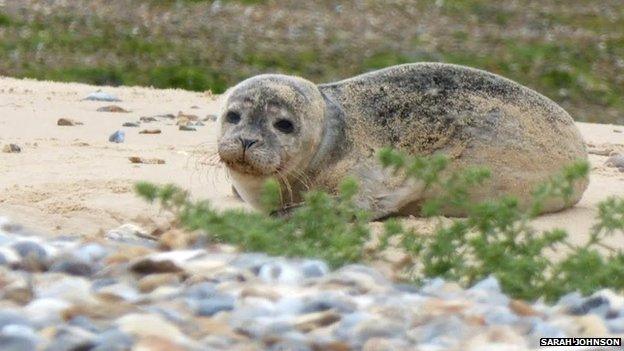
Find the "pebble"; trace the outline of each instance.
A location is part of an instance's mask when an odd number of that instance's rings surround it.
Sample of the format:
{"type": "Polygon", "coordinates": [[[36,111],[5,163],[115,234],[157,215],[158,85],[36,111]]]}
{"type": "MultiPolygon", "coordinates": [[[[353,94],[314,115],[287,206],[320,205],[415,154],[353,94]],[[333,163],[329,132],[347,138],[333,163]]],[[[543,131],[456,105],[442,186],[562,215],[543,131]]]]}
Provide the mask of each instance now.
{"type": "Polygon", "coordinates": [[[196,131],[197,129],[193,127],[185,125],[180,125],[179,128],[179,130],[184,131],[196,131]]]}
{"type": "Polygon", "coordinates": [[[86,350],[90,350],[94,345],[95,334],[77,327],[67,326],[62,326],[57,329],[52,342],[46,347],[45,351],[65,351],[86,350]]]}
{"type": "Polygon", "coordinates": [[[201,316],[212,316],[217,313],[223,311],[229,311],[233,309],[235,300],[232,296],[221,295],[217,295],[206,299],[200,300],[195,303],[195,307],[196,315],[201,316]]]}
{"type": "Polygon", "coordinates": [[[109,106],[104,106],[97,109],[97,112],[103,112],[122,113],[127,113],[132,112],[116,105],[107,105],[109,106]]]}
{"type": "Polygon", "coordinates": [[[0,333],[0,350],[7,351],[31,351],[36,350],[37,346],[37,342],[31,338],[21,336],[5,335],[4,333],[0,333]]]}
{"type": "Polygon", "coordinates": [[[2,149],[4,153],[20,153],[21,151],[21,147],[16,144],[5,144],[2,149]]]}
{"type": "Polygon", "coordinates": [[[76,250],[72,252],[76,257],[88,262],[93,262],[98,261],[102,259],[108,255],[111,251],[111,250],[99,244],[95,243],[87,243],[76,250]]]}
{"type": "Polygon", "coordinates": [[[109,137],[109,142],[119,143],[123,143],[125,139],[125,132],[119,130],[115,132],[110,136],[109,137]]]}
{"type": "Polygon", "coordinates": [[[181,111],[179,111],[177,117],[179,119],[186,119],[190,121],[198,121],[199,119],[199,117],[195,115],[191,114],[185,114],[181,111]]]}
{"type": "Polygon", "coordinates": [[[147,129],[140,131],[139,134],[161,134],[161,130],[159,129],[147,129]]]}
{"type": "Polygon", "coordinates": [[[33,241],[27,240],[23,240],[11,245],[12,248],[23,258],[29,257],[33,257],[40,261],[44,261],[48,258],[48,254],[44,247],[37,243],[33,241]]]}
{"type": "Polygon", "coordinates": [[[121,125],[124,127],[139,127],[140,125],[139,123],[135,122],[126,122],[121,125]]]}
{"type": "Polygon", "coordinates": [[[174,119],[177,117],[173,114],[162,114],[154,116],[156,118],[170,119],[174,119]]]}
{"type": "Polygon", "coordinates": [[[601,149],[599,148],[590,148],[592,147],[588,148],[588,153],[591,154],[601,156],[609,156],[613,150],[610,148],[601,149]]]}
{"type": "Polygon", "coordinates": [[[53,325],[56,324],[62,320],[62,312],[71,306],[71,303],[59,298],[40,298],[33,301],[24,307],[23,312],[33,324],[40,327],[53,325]]]}
{"type": "Polygon", "coordinates": [[[0,310],[0,330],[9,325],[17,325],[30,326],[32,322],[23,316],[23,314],[16,311],[4,310],[0,310]]]}
{"type": "Polygon", "coordinates": [[[61,272],[66,273],[71,275],[82,276],[89,276],[94,273],[94,269],[90,263],[71,255],[57,259],[50,267],[48,271],[55,272],[61,272]]]}
{"type": "Polygon", "coordinates": [[[332,271],[324,261],[310,259],[292,259],[257,253],[241,253],[223,245],[189,247],[193,243],[184,241],[164,251],[157,238],[139,226],[128,223],[107,231],[104,238],[88,239],[78,236],[47,238],[43,236],[25,236],[26,231],[0,217],[0,255],[7,263],[0,266],[0,350],[87,350],[94,351],[150,350],[384,350],[522,350],[538,347],[541,337],[596,336],[620,336],[624,331],[624,296],[605,289],[587,297],[573,292],[552,305],[514,300],[505,295],[495,277],[487,277],[465,290],[455,283],[438,278],[430,279],[420,286],[394,282],[378,271],[365,265],[351,265],[332,271]],[[37,270],[29,269],[33,261],[42,263],[37,270]]]}
{"type": "Polygon", "coordinates": [[[212,114],[208,114],[205,118],[201,119],[204,121],[209,121],[213,122],[217,121],[218,117],[216,115],[212,114]]]}
{"type": "Polygon", "coordinates": [[[136,164],[165,164],[165,160],[158,158],[145,158],[136,156],[132,156],[130,157],[129,158],[130,162],[136,164]]]}
{"type": "Polygon", "coordinates": [[[117,242],[135,244],[142,245],[150,247],[156,247],[156,239],[149,234],[142,228],[136,225],[127,223],[116,228],[108,231],[105,235],[106,238],[117,242]]]}
{"type": "Polygon", "coordinates": [[[135,337],[160,337],[177,342],[184,341],[188,338],[182,333],[178,327],[159,316],[155,314],[148,314],[134,313],[123,316],[115,322],[120,331],[135,337]]]}
{"type": "Polygon", "coordinates": [[[624,334],[624,316],[616,318],[612,319],[609,319],[606,324],[610,332],[616,334],[624,334]]]}
{"type": "Polygon", "coordinates": [[[304,278],[316,278],[321,277],[329,273],[329,268],[325,262],[318,260],[307,260],[302,263],[301,267],[304,278]]]}
{"type": "Polygon", "coordinates": [[[624,155],[618,154],[611,156],[606,160],[605,165],[611,167],[612,167],[620,169],[624,169],[624,155]]]}
{"type": "Polygon", "coordinates": [[[157,120],[157,118],[155,117],[151,117],[143,116],[139,118],[140,122],[148,123],[152,122],[156,122],[157,120]]]}
{"type": "Polygon", "coordinates": [[[78,121],[75,121],[71,119],[67,118],[60,118],[59,120],[58,118],[57,125],[60,126],[70,126],[83,125],[83,123],[78,121]]]}
{"type": "Polygon", "coordinates": [[[272,262],[265,264],[261,266],[258,274],[260,278],[264,281],[268,283],[276,283],[297,284],[302,281],[304,277],[303,272],[299,269],[293,265],[285,262],[277,261],[279,262],[272,262]]]}
{"type": "Polygon", "coordinates": [[[134,338],[130,335],[119,330],[115,328],[111,329],[108,329],[97,335],[95,339],[93,340],[94,344],[93,348],[89,351],[122,351],[129,350],[134,343],[134,338]]]}
{"type": "Polygon", "coordinates": [[[95,92],[91,93],[84,99],[87,100],[96,101],[117,102],[121,101],[120,99],[115,96],[115,95],[100,91],[95,92]]]}
{"type": "Polygon", "coordinates": [[[357,305],[353,302],[349,301],[345,298],[340,296],[334,296],[334,294],[326,293],[309,298],[304,302],[301,313],[321,312],[319,311],[333,310],[343,314],[348,313],[353,313],[357,309],[357,305]]]}

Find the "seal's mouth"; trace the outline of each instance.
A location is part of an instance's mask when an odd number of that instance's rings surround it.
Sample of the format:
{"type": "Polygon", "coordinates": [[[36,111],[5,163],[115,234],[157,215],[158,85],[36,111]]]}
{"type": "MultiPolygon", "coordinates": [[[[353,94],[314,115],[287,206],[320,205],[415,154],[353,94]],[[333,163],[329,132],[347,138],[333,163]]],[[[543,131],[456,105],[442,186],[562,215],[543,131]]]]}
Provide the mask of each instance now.
{"type": "Polygon", "coordinates": [[[220,155],[220,160],[225,164],[227,168],[238,173],[254,176],[271,176],[280,172],[280,167],[279,156],[274,155],[270,156],[265,153],[259,152],[246,152],[248,153],[238,155],[235,157],[227,157],[228,155],[220,155]]]}
{"type": "Polygon", "coordinates": [[[238,173],[255,176],[269,176],[274,174],[279,171],[282,159],[280,156],[280,151],[267,147],[263,142],[257,142],[252,145],[246,145],[238,139],[232,138],[219,143],[218,152],[220,160],[225,164],[227,168],[238,173]]]}
{"type": "Polygon", "coordinates": [[[222,161],[226,166],[229,169],[242,174],[256,176],[265,176],[273,174],[275,172],[268,172],[264,169],[260,169],[249,163],[243,160],[234,160],[236,161],[228,160],[222,160],[222,161]]]}

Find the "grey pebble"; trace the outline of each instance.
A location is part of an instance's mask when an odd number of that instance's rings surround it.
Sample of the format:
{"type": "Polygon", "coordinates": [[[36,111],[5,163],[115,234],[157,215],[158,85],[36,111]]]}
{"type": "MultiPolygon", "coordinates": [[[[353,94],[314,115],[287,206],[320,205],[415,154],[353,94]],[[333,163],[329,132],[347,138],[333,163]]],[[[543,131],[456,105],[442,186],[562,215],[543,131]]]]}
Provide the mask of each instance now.
{"type": "Polygon", "coordinates": [[[179,130],[184,131],[197,131],[197,129],[193,127],[184,125],[180,125],[179,128],[179,130]]]}
{"type": "Polygon", "coordinates": [[[109,142],[119,143],[123,143],[125,139],[125,132],[119,130],[115,132],[108,138],[109,142]]]}
{"type": "Polygon", "coordinates": [[[94,334],[77,327],[67,326],[61,326],[57,331],[53,341],[45,348],[45,351],[66,351],[87,350],[91,350],[95,344],[94,342],[95,336],[94,334]]]}
{"type": "Polygon", "coordinates": [[[489,277],[474,284],[469,290],[470,291],[481,290],[494,293],[501,293],[501,289],[500,285],[498,281],[495,277],[491,276],[489,276],[489,277]]]}
{"type": "Polygon", "coordinates": [[[135,122],[126,122],[121,125],[124,127],[139,127],[140,125],[139,123],[135,122]]]}
{"type": "Polygon", "coordinates": [[[93,243],[89,243],[89,244],[82,246],[73,253],[79,258],[85,261],[90,262],[98,261],[106,257],[110,253],[110,249],[107,248],[99,244],[93,243]]]}
{"type": "Polygon", "coordinates": [[[362,345],[369,339],[374,337],[391,338],[397,337],[401,338],[404,337],[405,331],[405,326],[389,319],[385,319],[376,317],[362,321],[353,328],[353,340],[356,345],[362,345]]]}
{"type": "Polygon", "coordinates": [[[426,324],[415,328],[409,331],[409,337],[419,343],[431,343],[435,344],[449,336],[459,338],[468,332],[467,328],[462,320],[456,316],[452,315],[445,316],[444,314],[431,320],[426,324]]]}
{"type": "Polygon", "coordinates": [[[145,310],[148,312],[160,315],[169,321],[174,323],[178,323],[182,324],[185,323],[185,317],[179,312],[175,310],[170,308],[166,308],[158,306],[150,306],[145,310]]]}
{"type": "Polygon", "coordinates": [[[156,122],[157,120],[157,118],[155,117],[148,117],[144,116],[139,118],[140,121],[145,123],[156,122]]]}
{"type": "Polygon", "coordinates": [[[0,334],[0,350],[5,351],[31,351],[36,350],[37,345],[36,340],[27,337],[21,336],[6,335],[0,334]]]}
{"type": "Polygon", "coordinates": [[[173,114],[159,114],[161,115],[156,115],[153,117],[158,118],[170,119],[174,119],[177,117],[173,114]]]}
{"type": "Polygon", "coordinates": [[[134,343],[134,339],[129,335],[117,329],[109,329],[97,335],[97,336],[94,340],[94,347],[88,351],[123,351],[131,349],[131,348],[134,343]]]}
{"type": "Polygon", "coordinates": [[[7,310],[0,310],[0,330],[2,330],[5,326],[10,325],[18,325],[31,326],[32,324],[28,319],[23,316],[24,315],[15,311],[7,310]]]}
{"type": "Polygon", "coordinates": [[[204,282],[193,285],[186,289],[185,294],[186,297],[198,300],[213,297],[216,293],[216,288],[215,284],[208,282],[204,282]]]}
{"type": "Polygon", "coordinates": [[[422,286],[421,285],[420,291],[425,294],[430,295],[437,296],[440,290],[446,282],[444,279],[437,277],[435,278],[426,280],[422,286]]]}
{"type": "Polygon", "coordinates": [[[301,269],[292,263],[280,261],[275,261],[264,264],[260,267],[258,275],[262,280],[268,283],[275,283],[298,284],[304,279],[304,275],[301,269]]]}
{"type": "Polygon", "coordinates": [[[336,296],[324,295],[316,296],[305,301],[301,310],[301,313],[306,313],[319,312],[331,309],[336,310],[337,312],[345,314],[352,313],[356,310],[357,306],[354,302],[347,301],[340,297],[336,296]]]}
{"type": "Polygon", "coordinates": [[[342,317],[339,322],[337,329],[333,332],[337,338],[341,340],[348,340],[352,338],[354,327],[363,321],[374,318],[374,316],[367,312],[356,311],[356,312],[348,314],[342,317]]]}
{"type": "Polygon", "coordinates": [[[216,295],[216,296],[198,301],[195,308],[196,315],[201,316],[211,316],[219,312],[224,311],[231,311],[234,307],[234,297],[227,295],[216,295]]]}
{"type": "Polygon", "coordinates": [[[260,338],[273,337],[293,330],[293,325],[287,318],[279,317],[267,317],[263,318],[259,318],[244,320],[235,325],[235,329],[244,334],[252,336],[254,338],[260,338]]]}
{"type": "Polygon", "coordinates": [[[61,272],[77,276],[83,276],[87,277],[92,275],[95,270],[92,265],[76,257],[70,256],[64,256],[66,257],[57,258],[54,263],[50,266],[49,271],[56,272],[61,272]]]}
{"type": "Polygon", "coordinates": [[[487,309],[484,314],[485,322],[489,325],[511,325],[519,321],[519,317],[515,314],[510,311],[506,306],[493,306],[487,309]]]}
{"type": "Polygon", "coordinates": [[[96,291],[102,288],[107,286],[116,284],[118,282],[116,279],[112,278],[101,278],[93,281],[92,280],[91,286],[91,290],[96,291]]]}
{"type": "Polygon", "coordinates": [[[269,350],[274,351],[312,351],[313,349],[310,344],[309,340],[302,334],[294,331],[279,334],[279,340],[270,346],[269,350]]]}
{"type": "Polygon", "coordinates": [[[624,316],[616,318],[612,319],[611,319],[606,322],[606,324],[611,333],[618,334],[624,334],[624,316]]]}
{"type": "Polygon", "coordinates": [[[308,260],[302,263],[302,271],[305,278],[313,278],[320,277],[325,275],[329,273],[329,268],[325,262],[318,260],[308,260]]]}
{"type": "Polygon", "coordinates": [[[618,154],[611,156],[606,160],[605,165],[612,167],[619,168],[617,169],[624,168],[624,155],[618,154]]]}
{"type": "Polygon", "coordinates": [[[248,253],[237,256],[234,260],[233,259],[230,263],[231,266],[238,268],[252,271],[256,275],[258,274],[262,265],[268,262],[272,262],[274,259],[265,254],[259,253],[248,253]]]}
{"type": "Polygon", "coordinates": [[[107,93],[99,91],[91,93],[84,100],[97,101],[117,102],[122,101],[114,95],[107,93]]]}
{"type": "Polygon", "coordinates": [[[536,339],[547,337],[555,338],[556,337],[564,337],[568,336],[562,330],[557,327],[543,321],[539,319],[534,319],[532,327],[530,331],[530,335],[536,339]]]}
{"type": "Polygon", "coordinates": [[[399,284],[394,284],[394,287],[396,291],[403,293],[413,294],[417,294],[421,291],[420,290],[416,285],[412,284],[398,283],[399,284]]]}
{"type": "Polygon", "coordinates": [[[20,241],[11,245],[14,250],[22,257],[33,257],[37,259],[42,261],[48,258],[48,254],[44,247],[37,243],[32,241],[24,240],[25,241],[20,241]]]}
{"type": "Polygon", "coordinates": [[[610,308],[610,304],[608,299],[604,297],[600,296],[593,296],[586,299],[580,303],[569,307],[569,312],[574,315],[583,315],[591,313],[599,315],[603,317],[609,312],[610,308]]]}
{"type": "MultiPolygon", "coordinates": [[[[8,244],[14,241],[14,238],[11,236],[0,232],[0,246],[3,246],[8,244]]],[[[3,229],[4,231],[4,228],[3,229]]]]}
{"type": "Polygon", "coordinates": [[[99,333],[100,329],[98,326],[96,326],[92,319],[86,316],[83,316],[79,315],[72,318],[68,321],[68,324],[72,326],[78,327],[84,330],[94,333],[99,333]]]}

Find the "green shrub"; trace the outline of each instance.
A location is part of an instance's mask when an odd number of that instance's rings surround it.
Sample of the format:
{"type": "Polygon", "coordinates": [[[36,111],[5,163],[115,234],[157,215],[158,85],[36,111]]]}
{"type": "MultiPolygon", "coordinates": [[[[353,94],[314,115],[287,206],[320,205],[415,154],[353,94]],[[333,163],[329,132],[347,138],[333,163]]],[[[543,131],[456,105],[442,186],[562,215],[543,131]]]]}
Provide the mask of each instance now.
{"type": "MultiPolygon", "coordinates": [[[[624,289],[624,252],[604,245],[605,238],[622,233],[624,226],[624,199],[611,198],[599,204],[599,214],[588,240],[584,245],[578,246],[569,242],[565,231],[558,229],[540,232],[529,225],[546,200],[554,198],[569,199],[575,182],[587,176],[589,169],[587,162],[579,161],[565,168],[560,174],[535,190],[532,205],[522,207],[516,199],[508,197],[476,204],[469,202],[468,189],[481,183],[490,176],[485,169],[469,169],[453,173],[444,172],[449,161],[443,156],[425,157],[409,157],[388,148],[380,153],[380,162],[405,178],[423,181],[427,187],[444,189],[438,198],[423,205],[423,216],[435,216],[442,206],[455,206],[467,210],[468,218],[451,220],[446,226],[441,220],[433,233],[418,233],[403,226],[400,219],[386,220],[380,244],[373,256],[394,243],[411,257],[414,264],[405,272],[408,279],[419,285],[425,278],[442,277],[469,286],[491,274],[499,280],[504,291],[513,297],[525,299],[545,298],[551,301],[568,292],[577,291],[588,294],[602,288],[624,289]],[[556,259],[550,254],[552,250],[561,251],[556,259]]],[[[148,201],[158,200],[163,207],[176,213],[181,225],[191,230],[202,229],[215,241],[230,243],[247,250],[292,257],[313,257],[326,260],[332,267],[372,259],[364,253],[364,244],[372,238],[368,214],[356,208],[352,200],[357,191],[357,183],[351,178],[343,183],[337,197],[320,191],[306,193],[304,204],[293,210],[289,218],[268,215],[279,202],[279,184],[275,181],[267,182],[263,196],[266,213],[251,213],[241,210],[215,211],[206,201],[192,202],[184,191],[172,185],[158,186],[147,183],[138,183],[135,190],[148,201]]]]}

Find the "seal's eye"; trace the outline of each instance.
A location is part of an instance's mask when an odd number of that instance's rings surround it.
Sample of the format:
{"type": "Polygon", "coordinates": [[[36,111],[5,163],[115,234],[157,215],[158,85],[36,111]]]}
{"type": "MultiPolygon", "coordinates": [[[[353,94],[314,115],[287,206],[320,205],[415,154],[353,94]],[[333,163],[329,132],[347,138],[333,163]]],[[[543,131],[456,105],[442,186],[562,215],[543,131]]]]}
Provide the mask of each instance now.
{"type": "Polygon", "coordinates": [[[274,127],[283,133],[288,134],[292,133],[294,130],[294,126],[292,122],[288,120],[284,119],[281,119],[276,122],[275,121],[274,127]]]}
{"type": "Polygon", "coordinates": [[[238,124],[240,121],[241,117],[239,113],[233,111],[229,111],[226,115],[226,117],[225,118],[228,123],[234,124],[238,124]]]}

